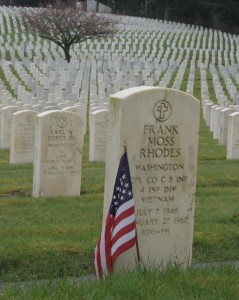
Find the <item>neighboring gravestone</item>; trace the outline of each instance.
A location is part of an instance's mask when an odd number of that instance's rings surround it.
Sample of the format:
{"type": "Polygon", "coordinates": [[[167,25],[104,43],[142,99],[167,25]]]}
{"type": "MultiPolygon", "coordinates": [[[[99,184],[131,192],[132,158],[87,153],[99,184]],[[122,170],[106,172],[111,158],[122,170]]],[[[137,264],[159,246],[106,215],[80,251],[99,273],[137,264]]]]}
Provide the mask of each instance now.
{"type": "Polygon", "coordinates": [[[37,113],[32,111],[26,110],[22,110],[24,111],[19,111],[12,114],[11,138],[10,153],[10,163],[32,163],[34,158],[35,131],[36,117],[37,113]]]}
{"type": "Polygon", "coordinates": [[[3,108],[2,107],[1,114],[1,121],[0,119],[1,124],[1,128],[0,135],[1,135],[0,142],[0,148],[4,149],[10,149],[11,139],[11,128],[12,118],[12,114],[17,111],[21,109],[20,108],[16,106],[7,106],[3,108]]]}
{"type": "Polygon", "coordinates": [[[239,159],[239,112],[234,112],[228,116],[228,131],[227,150],[227,159],[239,159]]]}
{"type": "MultiPolygon", "coordinates": [[[[169,261],[187,265],[191,263],[192,249],[195,199],[198,143],[199,119],[200,105],[198,100],[190,95],[176,90],[143,86],[122,91],[111,96],[109,116],[109,133],[106,164],[104,211],[104,220],[108,212],[111,199],[119,161],[126,144],[127,148],[130,170],[132,179],[139,249],[140,258],[147,266],[166,265],[169,261]]],[[[132,248],[124,253],[118,258],[117,266],[126,267],[135,263],[136,249],[132,248]]]]}
{"type": "Polygon", "coordinates": [[[41,113],[37,116],[35,156],[34,163],[33,192],[33,196],[37,197],[42,196],[75,196],[80,195],[81,185],[81,168],[83,139],[83,118],[78,114],[70,112],[56,111],[49,111],[41,113]]]}
{"type": "Polygon", "coordinates": [[[90,117],[91,122],[90,127],[90,136],[89,155],[89,161],[101,161],[105,162],[106,156],[106,150],[108,138],[108,129],[109,113],[108,109],[103,109],[105,110],[99,110],[91,113],[91,119],[90,117]]]}
{"type": "Polygon", "coordinates": [[[84,128],[84,135],[86,132],[86,115],[83,109],[82,108],[82,107],[75,105],[73,106],[68,106],[63,108],[62,111],[68,111],[73,112],[79,114],[83,117],[84,125],[82,126],[84,126],[83,130],[84,128]]]}
{"type": "Polygon", "coordinates": [[[225,145],[227,144],[228,128],[228,115],[234,112],[232,108],[225,108],[220,111],[221,116],[220,119],[220,125],[219,123],[220,128],[219,141],[219,145],[225,145]]]}

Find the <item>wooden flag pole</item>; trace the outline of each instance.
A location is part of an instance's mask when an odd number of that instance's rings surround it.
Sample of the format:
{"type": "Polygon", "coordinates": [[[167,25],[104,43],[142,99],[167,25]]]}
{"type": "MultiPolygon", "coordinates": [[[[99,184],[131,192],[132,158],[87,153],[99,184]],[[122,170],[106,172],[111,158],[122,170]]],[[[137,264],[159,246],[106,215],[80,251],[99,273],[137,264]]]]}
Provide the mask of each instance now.
{"type": "Polygon", "coordinates": [[[139,246],[138,239],[137,228],[135,228],[136,234],[136,247],[137,259],[139,263],[141,261],[140,258],[139,246]]]}

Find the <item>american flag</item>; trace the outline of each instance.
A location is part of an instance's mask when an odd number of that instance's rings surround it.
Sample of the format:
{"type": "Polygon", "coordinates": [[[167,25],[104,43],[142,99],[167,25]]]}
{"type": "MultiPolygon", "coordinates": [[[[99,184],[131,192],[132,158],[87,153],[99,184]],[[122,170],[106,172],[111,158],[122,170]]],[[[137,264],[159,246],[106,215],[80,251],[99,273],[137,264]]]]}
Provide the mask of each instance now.
{"type": "Polygon", "coordinates": [[[121,158],[115,183],[112,200],[105,224],[103,227],[101,235],[95,250],[95,257],[94,261],[97,278],[100,278],[111,273],[115,262],[118,256],[135,245],[136,241],[136,230],[134,208],[134,202],[129,167],[128,163],[127,152],[125,151],[121,158]]]}

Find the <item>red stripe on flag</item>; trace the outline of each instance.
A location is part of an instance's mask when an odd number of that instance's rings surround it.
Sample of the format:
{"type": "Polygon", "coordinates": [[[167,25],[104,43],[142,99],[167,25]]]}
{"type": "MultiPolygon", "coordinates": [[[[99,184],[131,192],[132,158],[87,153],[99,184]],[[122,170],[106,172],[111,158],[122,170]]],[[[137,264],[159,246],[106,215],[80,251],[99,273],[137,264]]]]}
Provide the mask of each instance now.
{"type": "Polygon", "coordinates": [[[113,265],[119,255],[121,254],[135,245],[135,238],[133,238],[126,243],[117,248],[117,249],[112,257],[112,263],[113,265]]]}
{"type": "Polygon", "coordinates": [[[130,232],[135,228],[135,224],[134,223],[130,223],[130,224],[124,227],[113,237],[112,242],[112,247],[118,239],[130,232]]]}
{"type": "Polygon", "coordinates": [[[118,215],[116,214],[114,225],[114,227],[116,227],[118,223],[119,223],[126,218],[131,215],[134,215],[134,207],[130,207],[130,208],[118,215]]]}

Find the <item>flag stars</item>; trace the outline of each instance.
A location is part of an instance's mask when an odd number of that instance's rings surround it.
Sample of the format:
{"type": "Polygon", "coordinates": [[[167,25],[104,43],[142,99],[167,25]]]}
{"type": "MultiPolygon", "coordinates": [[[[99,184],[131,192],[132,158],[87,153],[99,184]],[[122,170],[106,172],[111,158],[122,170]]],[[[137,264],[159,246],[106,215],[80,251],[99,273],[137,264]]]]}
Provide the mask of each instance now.
{"type": "Polygon", "coordinates": [[[131,190],[130,192],[129,190],[128,195],[131,196],[132,194],[131,190]]]}
{"type": "Polygon", "coordinates": [[[127,184],[126,182],[124,186],[126,187],[124,188],[126,188],[130,187],[129,186],[128,182],[127,184]]]}
{"type": "Polygon", "coordinates": [[[123,188],[122,193],[125,194],[126,192],[125,188],[124,190],[123,188]]]}

